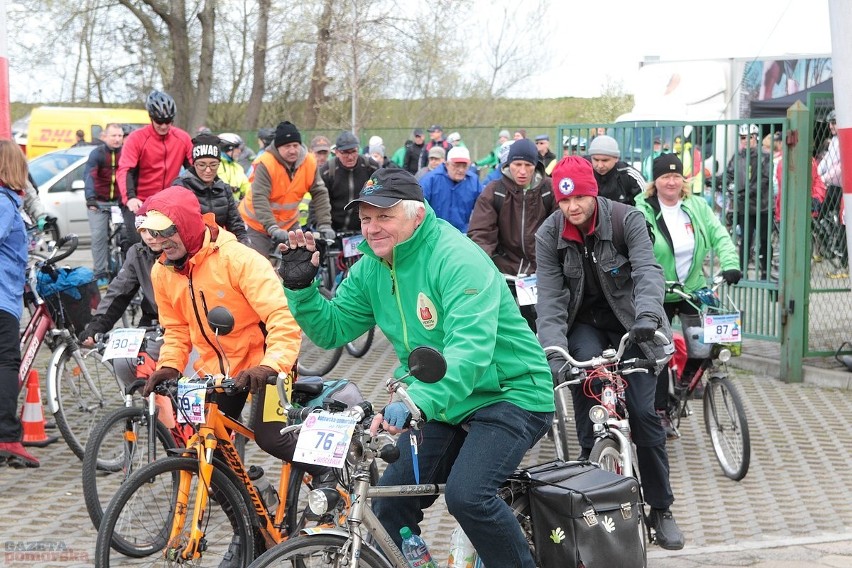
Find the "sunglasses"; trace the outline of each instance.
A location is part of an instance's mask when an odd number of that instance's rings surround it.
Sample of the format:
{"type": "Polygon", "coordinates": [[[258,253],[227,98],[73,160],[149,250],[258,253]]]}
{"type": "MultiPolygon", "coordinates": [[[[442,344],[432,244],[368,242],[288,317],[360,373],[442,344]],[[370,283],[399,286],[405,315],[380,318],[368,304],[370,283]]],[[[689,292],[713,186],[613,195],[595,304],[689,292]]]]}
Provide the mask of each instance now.
{"type": "Polygon", "coordinates": [[[173,118],[162,119],[152,118],[151,120],[155,123],[161,125],[166,124],[170,124],[173,122],[173,118]]]}
{"type": "Polygon", "coordinates": [[[146,229],[149,235],[153,238],[169,238],[173,236],[177,233],[177,229],[175,225],[172,225],[162,230],[156,230],[146,229]]]}

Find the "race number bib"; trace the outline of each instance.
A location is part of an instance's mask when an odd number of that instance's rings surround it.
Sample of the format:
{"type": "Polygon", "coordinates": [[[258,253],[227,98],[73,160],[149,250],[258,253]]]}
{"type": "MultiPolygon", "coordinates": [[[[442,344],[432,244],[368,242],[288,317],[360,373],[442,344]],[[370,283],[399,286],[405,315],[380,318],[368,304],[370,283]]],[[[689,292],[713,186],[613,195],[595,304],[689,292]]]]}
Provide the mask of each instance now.
{"type": "Polygon", "coordinates": [[[741,313],[733,313],[731,314],[709,314],[704,316],[703,340],[704,344],[741,342],[741,313]]]}
{"type": "Polygon", "coordinates": [[[516,280],[515,285],[519,306],[534,305],[537,303],[537,280],[536,275],[530,275],[516,280]]]}
{"type": "Polygon", "coordinates": [[[360,256],[361,252],[357,248],[358,246],[364,239],[363,235],[353,235],[355,236],[346,237],[342,239],[344,257],[348,258],[355,256],[360,256]]]}
{"type": "Polygon", "coordinates": [[[353,417],[322,411],[318,411],[308,415],[300,431],[294,455],[294,461],[337,468],[343,467],[357,420],[353,417]]]}
{"type": "Polygon", "coordinates": [[[204,423],[204,413],[206,393],[206,387],[202,384],[196,383],[191,383],[189,378],[184,377],[178,380],[178,391],[177,396],[178,410],[177,414],[178,422],[200,424],[204,423]]]}
{"type": "Polygon", "coordinates": [[[135,359],[138,355],[146,333],[144,329],[132,328],[119,328],[110,332],[109,341],[102,358],[106,360],[120,358],[130,358],[135,359]]]}
{"type": "Polygon", "coordinates": [[[124,223],[124,218],[120,207],[114,205],[110,207],[111,222],[116,225],[124,223]]]}

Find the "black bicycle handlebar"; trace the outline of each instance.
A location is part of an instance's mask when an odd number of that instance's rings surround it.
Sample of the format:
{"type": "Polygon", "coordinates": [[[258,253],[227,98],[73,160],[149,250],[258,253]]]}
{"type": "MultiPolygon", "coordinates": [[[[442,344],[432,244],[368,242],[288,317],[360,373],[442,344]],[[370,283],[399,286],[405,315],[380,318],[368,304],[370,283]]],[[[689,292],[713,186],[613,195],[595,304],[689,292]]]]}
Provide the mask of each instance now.
{"type": "Polygon", "coordinates": [[[66,250],[47,259],[43,263],[43,267],[51,266],[68,257],[77,249],[79,243],[79,239],[77,235],[72,233],[62,237],[57,243],[56,246],[55,251],[61,250],[65,245],[70,243],[66,250]]]}

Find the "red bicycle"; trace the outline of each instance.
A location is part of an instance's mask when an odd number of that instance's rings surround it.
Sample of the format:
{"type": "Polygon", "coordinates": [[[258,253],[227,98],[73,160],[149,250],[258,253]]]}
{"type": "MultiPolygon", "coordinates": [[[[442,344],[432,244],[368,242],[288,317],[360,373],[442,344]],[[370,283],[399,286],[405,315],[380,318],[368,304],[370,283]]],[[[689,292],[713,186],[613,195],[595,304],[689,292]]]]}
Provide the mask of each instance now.
{"type": "Polygon", "coordinates": [[[85,350],[80,347],[75,334],[82,323],[79,319],[91,314],[92,305],[98,298],[95,284],[89,283],[46,295],[42,290],[45,280],[55,281],[59,273],[54,266],[72,254],[77,247],[78,239],[76,235],[68,235],[60,240],[48,258],[31,263],[27,269],[24,299],[30,318],[21,336],[22,361],[19,370],[19,381],[21,385],[32,368],[41,346],[46,343],[52,352],[47,374],[47,404],[65,441],[75,454],[82,460],[85,444],[92,427],[108,404],[107,392],[116,391],[114,399],[117,404],[120,391],[112,366],[101,360],[98,350],[85,350]]]}

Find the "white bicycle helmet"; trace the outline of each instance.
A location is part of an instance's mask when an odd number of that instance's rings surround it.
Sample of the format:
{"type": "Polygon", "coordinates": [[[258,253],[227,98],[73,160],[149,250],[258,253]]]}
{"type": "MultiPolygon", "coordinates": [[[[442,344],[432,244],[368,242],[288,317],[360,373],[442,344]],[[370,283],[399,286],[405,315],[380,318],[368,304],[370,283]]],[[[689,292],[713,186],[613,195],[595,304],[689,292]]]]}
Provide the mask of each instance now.
{"type": "Polygon", "coordinates": [[[741,136],[758,135],[759,137],[760,132],[760,128],[755,124],[743,124],[739,126],[739,135],[741,136]]]}
{"type": "Polygon", "coordinates": [[[243,142],[240,136],[234,133],[222,133],[218,136],[221,141],[220,148],[224,152],[228,152],[236,148],[241,146],[243,142]]]}

